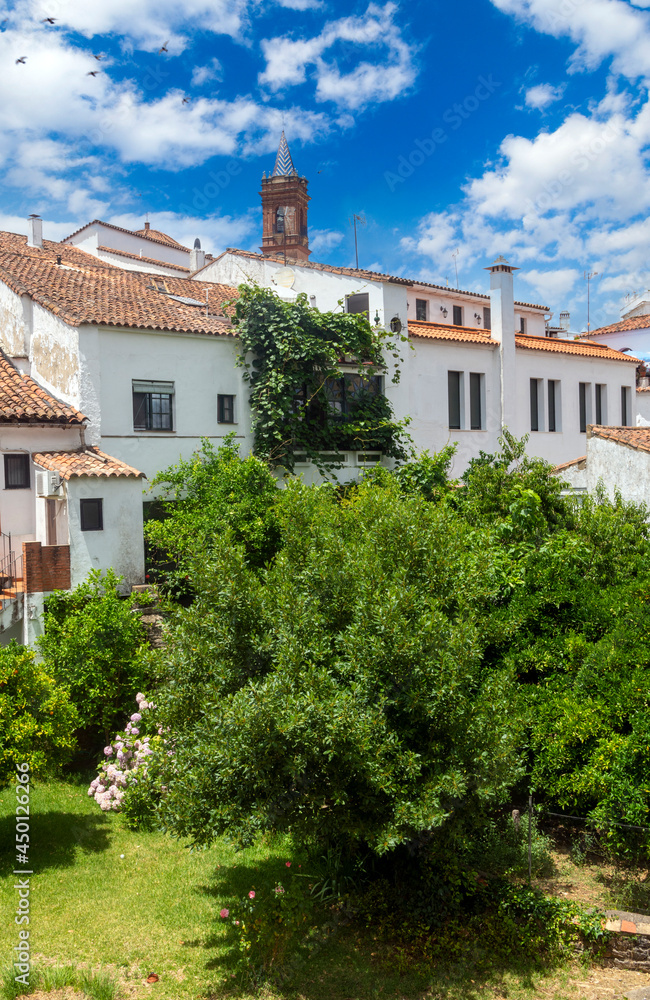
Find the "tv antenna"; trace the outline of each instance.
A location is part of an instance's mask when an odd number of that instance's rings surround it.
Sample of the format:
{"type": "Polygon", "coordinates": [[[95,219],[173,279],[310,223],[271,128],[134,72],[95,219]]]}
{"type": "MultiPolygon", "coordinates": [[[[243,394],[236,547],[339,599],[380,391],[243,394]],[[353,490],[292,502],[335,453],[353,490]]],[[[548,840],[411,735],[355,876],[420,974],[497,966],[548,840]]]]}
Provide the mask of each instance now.
{"type": "Polygon", "coordinates": [[[357,222],[361,225],[366,225],[366,221],[365,216],[354,214],[353,215],[350,221],[354,228],[355,253],[356,267],[357,271],[359,269],[358,252],[357,227],[357,222]]]}
{"type": "Polygon", "coordinates": [[[587,297],[588,319],[588,328],[587,332],[589,335],[590,329],[590,283],[592,279],[598,276],[599,272],[592,272],[584,271],[584,278],[587,283],[587,297]]]}
{"type": "Polygon", "coordinates": [[[456,284],[457,289],[458,287],[458,274],[457,259],[460,251],[458,247],[452,254],[452,258],[454,259],[455,268],[456,284]]]}

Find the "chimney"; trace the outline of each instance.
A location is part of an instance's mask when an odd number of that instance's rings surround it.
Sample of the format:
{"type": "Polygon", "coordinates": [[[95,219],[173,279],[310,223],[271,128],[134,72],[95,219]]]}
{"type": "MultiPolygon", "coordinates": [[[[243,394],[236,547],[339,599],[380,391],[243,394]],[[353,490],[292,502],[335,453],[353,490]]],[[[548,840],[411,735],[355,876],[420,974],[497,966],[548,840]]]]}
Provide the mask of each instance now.
{"type": "Polygon", "coordinates": [[[501,394],[501,426],[515,430],[515,392],[516,388],[515,369],[515,329],[513,271],[519,269],[510,265],[504,257],[500,256],[486,269],[490,271],[491,338],[499,342],[500,348],[501,394]]]}
{"type": "Polygon", "coordinates": [[[194,242],[194,246],[190,253],[190,261],[189,265],[191,273],[194,273],[204,266],[206,257],[205,253],[201,248],[200,238],[196,238],[194,242]]]}
{"type": "Polygon", "coordinates": [[[149,221],[145,221],[144,226],[145,231],[149,231],[150,229],[150,223],[149,221]]]}
{"type": "Polygon", "coordinates": [[[570,328],[570,311],[561,311],[560,314],[560,328],[566,332],[569,332],[570,328]]]}
{"type": "Polygon", "coordinates": [[[43,248],[42,224],[42,220],[39,215],[31,214],[28,219],[28,227],[27,246],[38,248],[43,248]]]}

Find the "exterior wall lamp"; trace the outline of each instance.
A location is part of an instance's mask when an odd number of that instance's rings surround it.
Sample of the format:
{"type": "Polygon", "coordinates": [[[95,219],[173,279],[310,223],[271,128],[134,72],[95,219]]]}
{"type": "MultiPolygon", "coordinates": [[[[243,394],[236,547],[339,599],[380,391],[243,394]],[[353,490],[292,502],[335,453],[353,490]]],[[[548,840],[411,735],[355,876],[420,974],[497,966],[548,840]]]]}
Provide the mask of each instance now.
{"type": "Polygon", "coordinates": [[[447,317],[448,313],[448,311],[446,307],[442,306],[440,306],[440,310],[445,318],[447,317]]]}

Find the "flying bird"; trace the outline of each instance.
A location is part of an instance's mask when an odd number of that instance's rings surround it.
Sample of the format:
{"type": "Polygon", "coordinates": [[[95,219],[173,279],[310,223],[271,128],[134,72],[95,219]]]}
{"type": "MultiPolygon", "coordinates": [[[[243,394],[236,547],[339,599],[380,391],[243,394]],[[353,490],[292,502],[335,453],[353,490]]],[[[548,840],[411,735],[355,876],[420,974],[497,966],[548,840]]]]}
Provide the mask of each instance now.
{"type": "Polygon", "coordinates": [[[95,55],[95,59],[99,61],[105,58],[105,54],[104,53],[100,53],[95,55]]]}
{"type": "Polygon", "coordinates": [[[26,62],[26,58],[28,57],[19,57],[21,58],[16,59],[15,64],[25,64],[26,62]]]}
{"type": "Polygon", "coordinates": [[[188,104],[191,100],[191,98],[187,96],[183,98],[182,103],[184,104],[188,104]]]}
{"type": "Polygon", "coordinates": [[[99,73],[99,71],[90,71],[85,75],[91,75],[89,76],[96,77],[99,73]]]}
{"type": "Polygon", "coordinates": [[[168,39],[162,46],[159,51],[159,55],[160,54],[164,52],[168,52],[168,48],[167,47],[169,43],[168,39]]]}
{"type": "Polygon", "coordinates": [[[43,19],[42,18],[42,23],[51,24],[51,25],[55,24],[56,19],[51,17],[47,17],[43,19]]]}

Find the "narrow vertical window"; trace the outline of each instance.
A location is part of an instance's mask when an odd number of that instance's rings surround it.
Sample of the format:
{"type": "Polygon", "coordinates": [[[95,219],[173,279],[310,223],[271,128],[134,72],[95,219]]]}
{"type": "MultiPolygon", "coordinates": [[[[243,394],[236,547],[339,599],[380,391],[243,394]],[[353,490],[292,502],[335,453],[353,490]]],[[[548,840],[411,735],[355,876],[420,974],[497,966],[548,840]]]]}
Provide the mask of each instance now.
{"type": "Polygon", "coordinates": [[[604,411],[605,409],[604,405],[605,401],[605,386],[601,384],[595,384],[595,420],[597,425],[602,425],[606,423],[604,411]]]}
{"type": "Polygon", "coordinates": [[[27,454],[5,454],[4,459],[5,489],[30,489],[30,456],[27,454]]]}
{"type": "Polygon", "coordinates": [[[459,326],[463,326],[463,307],[455,305],[453,307],[453,324],[459,326]]]}
{"type": "Polygon", "coordinates": [[[483,307],[483,323],[484,329],[489,330],[491,329],[491,311],[490,307],[483,307]]]}
{"type": "Polygon", "coordinates": [[[587,383],[580,382],[579,385],[579,410],[580,432],[585,434],[587,423],[587,383]]]}
{"type": "Polygon", "coordinates": [[[218,394],[217,398],[218,412],[217,418],[219,423],[225,423],[230,424],[234,423],[234,395],[218,394]]]}
{"type": "Polygon", "coordinates": [[[628,426],[630,422],[630,404],[629,406],[630,391],[629,387],[623,386],[621,389],[621,422],[622,426],[628,426]]]}
{"type": "Polygon", "coordinates": [[[427,300],[416,299],[416,321],[427,321],[427,300]]]}
{"type": "Polygon", "coordinates": [[[535,432],[539,430],[539,388],[537,379],[530,379],[530,413],[531,431],[535,432]]]}
{"type": "Polygon", "coordinates": [[[526,334],[526,320],[524,317],[520,317],[520,333],[524,335],[526,334]]]}
{"type": "Polygon", "coordinates": [[[556,415],[556,382],[553,380],[548,380],[548,428],[549,432],[554,432],[557,430],[556,415]]]}
{"type": "Polygon", "coordinates": [[[470,373],[469,378],[470,404],[470,426],[472,430],[479,430],[483,429],[482,397],[482,385],[483,375],[480,373],[470,373]]]}
{"type": "Polygon", "coordinates": [[[457,371],[448,371],[448,402],[449,424],[449,429],[461,429],[461,385],[462,373],[457,371]]]}
{"type": "Polygon", "coordinates": [[[278,207],[276,214],[276,233],[285,233],[285,211],[284,207],[278,207]]]}

